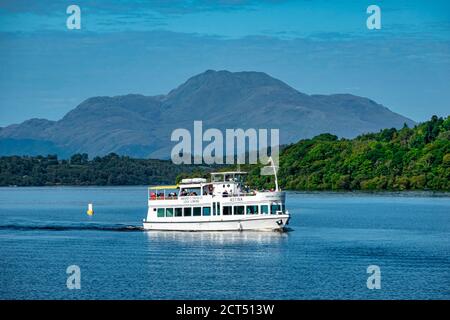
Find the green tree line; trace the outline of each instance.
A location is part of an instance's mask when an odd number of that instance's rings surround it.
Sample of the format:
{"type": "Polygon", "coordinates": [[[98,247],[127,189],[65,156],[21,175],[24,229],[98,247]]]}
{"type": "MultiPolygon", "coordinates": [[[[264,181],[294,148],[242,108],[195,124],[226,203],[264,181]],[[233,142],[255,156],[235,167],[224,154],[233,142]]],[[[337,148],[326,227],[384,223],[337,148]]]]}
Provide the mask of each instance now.
{"type": "MultiPolygon", "coordinates": [[[[322,134],[311,139],[305,139],[284,148],[280,153],[280,161],[278,174],[280,186],[285,189],[296,190],[431,190],[450,191],[450,116],[445,119],[434,116],[430,120],[409,129],[406,125],[401,129],[384,129],[377,133],[364,134],[353,139],[339,139],[335,136],[330,134],[322,134]]],[[[259,166],[246,166],[245,169],[249,171],[248,183],[259,188],[274,188],[273,177],[259,175],[259,166]]]]}
{"type": "Polygon", "coordinates": [[[89,161],[87,154],[76,154],[67,160],[59,160],[56,155],[38,156],[33,157],[23,156],[14,156],[0,157],[0,186],[35,186],[58,185],[146,185],[173,183],[180,173],[188,173],[194,170],[208,171],[208,168],[188,165],[175,165],[169,160],[143,159],[136,159],[112,153],[103,157],[96,157],[89,161]]]}

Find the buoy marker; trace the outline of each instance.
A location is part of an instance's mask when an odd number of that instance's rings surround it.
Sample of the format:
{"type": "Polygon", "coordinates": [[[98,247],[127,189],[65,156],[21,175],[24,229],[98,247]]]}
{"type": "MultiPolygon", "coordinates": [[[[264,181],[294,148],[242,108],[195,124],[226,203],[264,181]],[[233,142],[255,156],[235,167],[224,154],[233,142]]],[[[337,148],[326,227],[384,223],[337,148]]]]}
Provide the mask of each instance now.
{"type": "Polygon", "coordinates": [[[91,203],[89,203],[88,206],[87,214],[90,216],[92,216],[94,213],[93,208],[93,204],[91,203]]]}

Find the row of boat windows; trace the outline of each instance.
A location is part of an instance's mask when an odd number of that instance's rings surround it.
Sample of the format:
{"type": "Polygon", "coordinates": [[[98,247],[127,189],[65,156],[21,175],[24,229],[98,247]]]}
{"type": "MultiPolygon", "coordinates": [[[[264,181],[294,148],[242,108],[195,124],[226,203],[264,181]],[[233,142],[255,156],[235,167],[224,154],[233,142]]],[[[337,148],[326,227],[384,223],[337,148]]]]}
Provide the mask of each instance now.
{"type": "MultiPolygon", "coordinates": [[[[157,212],[157,217],[171,217],[194,216],[215,216],[221,214],[220,203],[213,203],[212,210],[210,206],[198,207],[170,208],[155,208],[152,210],[157,212]]],[[[238,206],[240,205],[232,206],[222,206],[222,215],[241,215],[248,214],[246,215],[265,214],[275,214],[279,211],[283,211],[281,204],[274,204],[270,206],[268,205],[256,205],[238,206]]]]}

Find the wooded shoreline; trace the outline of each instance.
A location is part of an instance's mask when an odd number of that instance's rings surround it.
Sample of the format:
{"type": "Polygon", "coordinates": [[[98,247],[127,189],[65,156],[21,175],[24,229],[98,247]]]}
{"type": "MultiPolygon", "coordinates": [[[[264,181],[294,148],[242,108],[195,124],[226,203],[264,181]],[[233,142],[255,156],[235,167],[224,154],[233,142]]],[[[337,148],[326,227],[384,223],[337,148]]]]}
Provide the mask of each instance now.
{"type": "MultiPolygon", "coordinates": [[[[408,190],[417,191],[450,191],[450,117],[440,118],[433,116],[430,120],[409,129],[406,125],[400,130],[393,128],[359,136],[353,139],[342,139],[330,134],[324,134],[286,146],[280,151],[279,179],[281,187],[286,190],[311,191],[400,191],[408,190]]],[[[169,160],[145,159],[136,159],[112,153],[103,157],[96,157],[90,160],[87,154],[75,154],[69,159],[58,159],[57,155],[37,156],[0,156],[0,186],[114,186],[151,185],[172,183],[184,177],[200,176],[207,177],[212,170],[230,169],[230,166],[175,165],[169,160]]],[[[259,175],[261,165],[241,165],[241,169],[249,172],[248,184],[256,188],[267,189],[273,188],[273,177],[259,175]]]]}

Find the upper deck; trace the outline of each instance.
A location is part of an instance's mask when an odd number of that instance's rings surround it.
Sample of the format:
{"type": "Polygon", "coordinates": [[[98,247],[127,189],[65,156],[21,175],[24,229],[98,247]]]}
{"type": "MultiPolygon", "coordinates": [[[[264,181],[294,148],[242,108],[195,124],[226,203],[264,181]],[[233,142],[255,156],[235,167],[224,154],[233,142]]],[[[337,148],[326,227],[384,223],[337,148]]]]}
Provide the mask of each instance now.
{"type": "Polygon", "coordinates": [[[263,194],[268,195],[268,193],[280,193],[273,190],[261,190],[251,189],[245,183],[246,172],[238,171],[230,171],[228,172],[215,172],[211,173],[211,181],[208,182],[207,180],[203,178],[183,179],[180,184],[176,185],[165,186],[149,187],[149,201],[183,200],[188,203],[191,199],[195,198],[203,201],[213,197],[217,198],[256,197],[258,194],[260,198],[263,194]]]}

